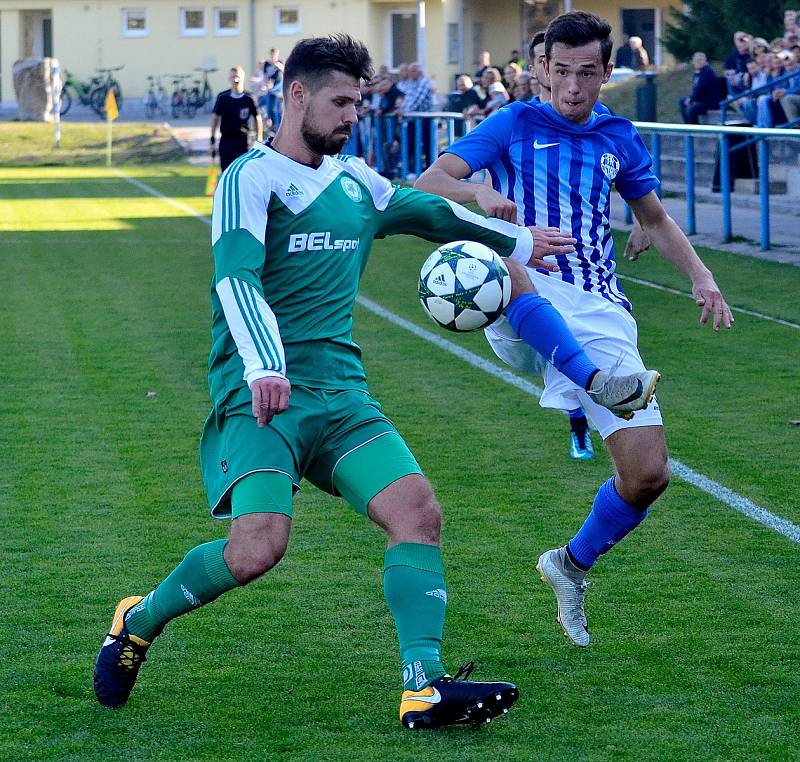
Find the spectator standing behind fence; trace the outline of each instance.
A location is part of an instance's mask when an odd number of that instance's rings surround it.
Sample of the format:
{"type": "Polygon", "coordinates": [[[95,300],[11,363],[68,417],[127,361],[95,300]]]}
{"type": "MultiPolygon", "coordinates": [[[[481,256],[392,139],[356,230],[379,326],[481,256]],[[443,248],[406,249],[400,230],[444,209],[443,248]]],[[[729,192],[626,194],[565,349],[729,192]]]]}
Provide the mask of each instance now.
{"type": "Polygon", "coordinates": [[[516,79],[513,90],[511,94],[514,101],[523,102],[529,102],[539,93],[534,91],[534,83],[538,84],[538,81],[529,72],[521,72],[516,79]]]}
{"type": "Polygon", "coordinates": [[[709,65],[706,54],[702,52],[695,52],[691,60],[695,71],[693,78],[692,90],[689,96],[680,99],[679,104],[684,123],[689,124],[698,124],[700,116],[717,107],[720,101],[718,80],[713,68],[709,65]]]}
{"type": "Polygon", "coordinates": [[[474,74],[473,79],[480,80],[486,70],[492,66],[490,52],[485,50],[481,52],[479,59],[479,69],[474,74]]]}
{"type": "Polygon", "coordinates": [[[221,134],[219,145],[220,168],[223,172],[237,157],[247,152],[250,118],[254,118],[256,127],[256,139],[260,142],[263,138],[263,128],[261,116],[253,96],[245,91],[244,84],[245,73],[243,67],[235,66],[230,71],[229,80],[231,84],[231,89],[223,91],[217,96],[211,119],[210,151],[213,158],[216,152],[216,130],[219,125],[221,134]]]}
{"type": "Polygon", "coordinates": [[[628,43],[631,50],[631,68],[637,71],[641,71],[649,67],[650,63],[648,54],[646,50],[643,46],[643,42],[641,38],[637,36],[630,36],[628,43]]]}
{"type": "Polygon", "coordinates": [[[733,36],[734,48],[726,58],[724,64],[724,70],[730,94],[739,94],[748,88],[744,86],[744,81],[747,70],[747,63],[751,60],[750,49],[752,39],[750,35],[742,31],[736,31],[733,36]]]}
{"type": "Polygon", "coordinates": [[[275,133],[279,127],[282,115],[283,105],[282,80],[284,64],[280,59],[280,51],[272,47],[268,61],[264,62],[263,73],[263,82],[266,89],[266,115],[269,125],[275,133]]]}
{"type": "MultiPolygon", "coordinates": [[[[402,109],[403,114],[431,112],[433,108],[433,98],[434,92],[432,83],[424,74],[419,62],[409,64],[408,71],[409,78],[405,93],[402,109]]],[[[421,141],[422,153],[430,163],[435,157],[431,155],[430,132],[427,122],[422,122],[421,127],[421,141]]],[[[416,139],[415,131],[417,124],[413,119],[408,125],[408,137],[410,145],[416,146],[416,139]]]]}
{"type": "Polygon", "coordinates": [[[615,66],[618,68],[632,68],[632,51],[629,42],[630,38],[629,35],[623,33],[620,45],[617,50],[615,60],[615,66]]]}

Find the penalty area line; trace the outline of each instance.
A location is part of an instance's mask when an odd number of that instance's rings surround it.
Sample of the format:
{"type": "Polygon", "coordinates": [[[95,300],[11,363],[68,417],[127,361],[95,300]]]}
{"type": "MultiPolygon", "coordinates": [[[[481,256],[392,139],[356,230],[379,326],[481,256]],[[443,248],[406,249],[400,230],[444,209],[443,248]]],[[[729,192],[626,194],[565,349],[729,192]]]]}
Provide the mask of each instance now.
{"type": "MultiPolygon", "coordinates": [[[[357,296],[357,303],[374,314],[455,356],[473,366],[527,394],[539,398],[543,390],[529,381],[462,347],[397,315],[364,296],[357,296]]],[[[800,527],[762,508],[746,498],[687,466],[674,458],[670,458],[670,467],[674,475],[691,485],[764,526],[800,544],[800,527]]],[[[182,202],[161,193],[147,184],[129,176],[117,169],[112,169],[115,175],[150,195],[158,198],[210,226],[212,220],[182,202]]],[[[799,326],[755,313],[750,314],[794,327],[799,326]]],[[[651,285],[663,290],[685,296],[683,292],[676,291],[645,282],[641,285],[651,285]]]]}

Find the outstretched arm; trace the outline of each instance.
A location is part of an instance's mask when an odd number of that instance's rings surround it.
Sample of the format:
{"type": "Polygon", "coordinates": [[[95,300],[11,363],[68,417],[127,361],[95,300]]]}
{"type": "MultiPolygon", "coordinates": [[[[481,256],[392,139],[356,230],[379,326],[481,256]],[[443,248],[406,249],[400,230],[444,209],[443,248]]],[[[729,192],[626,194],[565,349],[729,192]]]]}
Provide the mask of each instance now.
{"type": "MultiPolygon", "coordinates": [[[[460,204],[475,203],[485,212],[487,216],[513,223],[517,221],[517,205],[487,184],[463,182],[472,172],[469,166],[462,158],[451,153],[444,153],[415,182],[414,188],[449,199],[460,204]]],[[[574,251],[575,239],[556,228],[531,227],[537,261],[530,265],[547,269],[558,269],[542,263],[542,257],[559,254],[567,254],[574,251]]]]}
{"type": "Polygon", "coordinates": [[[720,324],[729,329],[733,325],[734,321],[731,311],[715,281],[712,273],[703,263],[686,237],[674,221],[667,213],[653,190],[641,198],[628,201],[645,234],[649,236],[661,255],[689,277],[692,283],[692,290],[696,303],[701,309],[700,325],[705,325],[711,316],[714,331],[719,331],[720,324]]]}

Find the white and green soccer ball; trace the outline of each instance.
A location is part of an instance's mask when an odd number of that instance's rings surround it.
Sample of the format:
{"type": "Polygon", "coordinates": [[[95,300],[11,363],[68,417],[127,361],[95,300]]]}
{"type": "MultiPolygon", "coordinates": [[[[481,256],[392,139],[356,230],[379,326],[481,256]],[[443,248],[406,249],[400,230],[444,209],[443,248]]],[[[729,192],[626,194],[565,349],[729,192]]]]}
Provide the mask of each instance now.
{"type": "Polygon", "coordinates": [[[511,278],[503,261],[492,249],[480,243],[472,241],[456,241],[439,246],[428,258],[421,268],[419,284],[419,298],[424,310],[432,320],[442,327],[452,331],[462,332],[478,330],[491,324],[500,316],[511,299],[511,278]]]}

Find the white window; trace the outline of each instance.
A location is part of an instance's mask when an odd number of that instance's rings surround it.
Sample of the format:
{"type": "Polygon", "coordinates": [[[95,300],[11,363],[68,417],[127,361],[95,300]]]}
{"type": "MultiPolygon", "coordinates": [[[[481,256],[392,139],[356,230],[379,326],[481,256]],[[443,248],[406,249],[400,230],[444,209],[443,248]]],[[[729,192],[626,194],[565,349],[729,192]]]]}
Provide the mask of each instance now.
{"type": "Polygon", "coordinates": [[[122,8],[122,35],[126,37],[143,37],[148,35],[147,16],[146,9],[122,8]]]}
{"type": "Polygon", "coordinates": [[[215,26],[215,34],[219,36],[235,36],[240,34],[239,12],[238,8],[214,8],[215,26]]]}
{"type": "Polygon", "coordinates": [[[205,36],[207,32],[206,25],[206,18],[205,9],[184,7],[180,9],[180,27],[182,36],[205,36]]]}
{"type": "Polygon", "coordinates": [[[288,7],[275,7],[275,34],[280,35],[296,35],[301,33],[300,13],[298,8],[288,7]]]}

